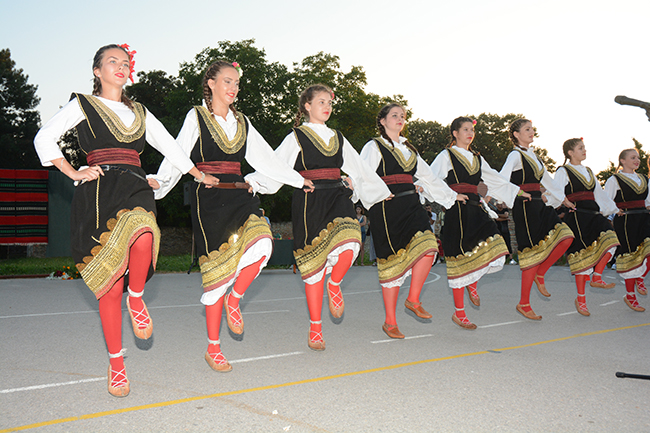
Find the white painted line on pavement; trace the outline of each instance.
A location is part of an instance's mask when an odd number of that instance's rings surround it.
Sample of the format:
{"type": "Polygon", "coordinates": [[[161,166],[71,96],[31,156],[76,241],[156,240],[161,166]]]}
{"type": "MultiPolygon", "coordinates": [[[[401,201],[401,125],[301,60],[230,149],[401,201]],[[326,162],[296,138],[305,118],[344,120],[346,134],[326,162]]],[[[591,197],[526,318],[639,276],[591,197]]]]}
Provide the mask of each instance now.
{"type": "Polygon", "coordinates": [[[441,278],[441,276],[435,273],[432,274],[436,277],[433,280],[429,281],[425,281],[424,285],[425,284],[429,284],[437,281],[441,278]]]}
{"type": "Polygon", "coordinates": [[[0,394],[12,393],[14,392],[35,390],[53,387],[57,387],[61,386],[92,382],[101,381],[107,381],[107,377],[97,378],[85,379],[74,381],[60,383],[56,383],[40,385],[31,386],[19,388],[0,390],[0,394]]]}
{"type": "Polygon", "coordinates": [[[77,314],[82,314],[93,313],[97,314],[99,312],[96,310],[89,310],[87,311],[66,312],[52,313],[48,313],[28,314],[20,315],[4,316],[0,316],[0,319],[15,318],[35,317],[44,316],[66,315],[77,314]]]}
{"type": "Polygon", "coordinates": [[[237,363],[241,363],[262,360],[277,358],[296,355],[302,354],[305,352],[289,352],[291,353],[278,354],[259,357],[252,358],[248,358],[236,360],[231,360],[228,362],[232,364],[237,363]]]}
{"type": "Polygon", "coordinates": [[[404,339],[389,339],[381,340],[371,341],[371,344],[377,344],[393,342],[401,340],[406,340],[422,338],[431,337],[434,335],[432,334],[425,334],[421,335],[405,337],[404,339]]]}
{"type": "Polygon", "coordinates": [[[289,312],[292,310],[267,310],[269,311],[264,311],[246,312],[242,312],[243,315],[262,314],[273,313],[287,312],[289,312]]]}
{"type": "Polygon", "coordinates": [[[558,316],[562,316],[574,314],[578,314],[578,312],[576,311],[570,311],[572,312],[560,313],[556,315],[558,316]]]}
{"type": "Polygon", "coordinates": [[[606,306],[618,303],[619,302],[621,301],[618,300],[614,300],[603,304],[600,304],[600,306],[606,306]]]}
{"type": "Polygon", "coordinates": [[[487,325],[483,325],[477,327],[479,328],[488,328],[492,327],[501,326],[519,323],[524,322],[520,320],[519,321],[515,321],[499,323],[495,324],[487,325]]]}

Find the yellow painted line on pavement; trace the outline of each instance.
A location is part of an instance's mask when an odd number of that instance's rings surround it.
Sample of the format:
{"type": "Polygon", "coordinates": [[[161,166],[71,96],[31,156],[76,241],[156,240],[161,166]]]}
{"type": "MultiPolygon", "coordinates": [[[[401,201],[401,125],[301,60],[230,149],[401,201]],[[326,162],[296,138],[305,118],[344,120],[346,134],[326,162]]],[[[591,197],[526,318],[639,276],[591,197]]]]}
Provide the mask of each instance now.
{"type": "MultiPolygon", "coordinates": [[[[370,369],[291,382],[219,393],[174,400],[107,411],[99,412],[72,417],[58,419],[37,423],[1,430],[0,433],[20,431],[75,421],[97,418],[142,410],[169,406],[208,399],[288,387],[353,376],[384,371],[442,361],[457,359],[490,353],[489,349],[481,351],[430,359],[398,364],[370,369]]],[[[540,345],[564,341],[572,339],[649,326],[650,322],[642,324],[577,334],[549,340],[498,349],[492,349],[492,352],[500,352],[538,346],[540,345]]]]}

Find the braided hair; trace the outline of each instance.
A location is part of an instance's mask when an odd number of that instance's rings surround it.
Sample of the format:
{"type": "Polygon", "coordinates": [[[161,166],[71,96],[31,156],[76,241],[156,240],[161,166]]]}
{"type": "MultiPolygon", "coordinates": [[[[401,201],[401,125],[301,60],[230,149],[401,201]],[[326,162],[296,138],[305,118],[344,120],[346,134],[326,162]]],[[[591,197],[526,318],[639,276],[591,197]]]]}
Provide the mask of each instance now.
{"type": "MultiPolygon", "coordinates": [[[[209,66],[204,75],[202,83],[203,89],[203,98],[210,113],[214,114],[212,104],[213,100],[212,93],[208,83],[210,79],[215,80],[220,72],[225,68],[232,68],[237,70],[233,64],[223,60],[217,60],[209,66]]],[[[233,103],[228,106],[238,120],[237,113],[233,103]]],[[[237,71],[238,75],[239,71],[237,71]]]]}
{"type": "Polygon", "coordinates": [[[563,164],[564,166],[569,159],[570,161],[570,157],[568,153],[568,152],[573,150],[579,143],[583,142],[581,138],[573,138],[566,140],[563,144],[563,151],[565,158],[563,164]]]}
{"type": "MultiPolygon", "coordinates": [[[[468,122],[474,124],[475,120],[465,116],[461,116],[453,120],[450,126],[450,135],[451,139],[450,144],[447,146],[450,147],[456,144],[456,139],[453,134],[454,131],[458,132],[464,123],[468,122]]],[[[468,148],[469,151],[474,151],[468,148]]]]}
{"type": "Polygon", "coordinates": [[[532,121],[522,118],[516,120],[510,125],[509,130],[509,137],[515,147],[520,147],[518,148],[523,149],[514,134],[515,132],[519,132],[526,123],[532,123],[532,121]]]}
{"type": "MultiPolygon", "coordinates": [[[[116,44],[110,44],[102,47],[96,52],[93,61],[93,71],[96,69],[101,69],[105,52],[111,49],[119,49],[125,52],[129,58],[129,61],[131,61],[131,57],[126,49],[116,44]]],[[[102,86],[100,78],[93,74],[93,88],[92,95],[96,96],[100,96],[102,92],[102,86]]],[[[121,102],[133,111],[134,106],[132,101],[127,97],[123,90],[121,93],[121,102]]]]}
{"type": "Polygon", "coordinates": [[[627,158],[629,154],[633,152],[637,152],[638,153],[637,149],[633,148],[628,148],[630,149],[624,149],[619,155],[618,159],[619,163],[617,167],[616,172],[618,172],[622,169],[622,165],[621,161],[626,158],[627,158]]]}
{"type": "MultiPolygon", "coordinates": [[[[398,107],[405,113],[406,111],[402,105],[397,103],[389,103],[381,108],[377,116],[376,121],[376,125],[379,131],[381,136],[389,143],[394,147],[393,141],[388,135],[383,124],[381,122],[382,119],[386,119],[389,113],[393,108],[398,107]]],[[[419,155],[415,147],[407,140],[404,143],[407,147],[417,155],[419,155]]],[[[399,136],[402,136],[401,131],[399,136]]]]}
{"type": "Polygon", "coordinates": [[[299,98],[298,105],[298,111],[297,111],[294,123],[294,127],[297,127],[301,125],[301,121],[303,116],[309,121],[309,114],[306,109],[305,105],[312,102],[316,94],[323,92],[328,93],[333,96],[333,91],[329,86],[322,84],[312,84],[304,90],[301,94],[299,98]]]}

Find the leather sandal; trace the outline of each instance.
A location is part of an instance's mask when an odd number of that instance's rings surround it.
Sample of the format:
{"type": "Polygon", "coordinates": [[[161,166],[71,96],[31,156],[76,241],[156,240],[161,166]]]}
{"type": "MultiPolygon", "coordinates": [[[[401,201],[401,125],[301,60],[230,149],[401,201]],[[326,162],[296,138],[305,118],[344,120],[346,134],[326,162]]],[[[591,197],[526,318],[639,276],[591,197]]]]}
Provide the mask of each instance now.
{"type": "Polygon", "coordinates": [[[236,298],[241,299],[243,296],[232,290],[226,297],[224,301],[224,306],[226,313],[226,317],[228,326],[231,331],[236,334],[241,335],[244,330],[244,326],[243,317],[239,307],[239,303],[235,308],[230,307],[228,303],[230,296],[234,296],[236,298]],[[234,316],[235,313],[238,317],[234,316]]]}
{"type": "Polygon", "coordinates": [[[145,303],[142,300],[143,308],[141,311],[137,312],[132,309],[130,305],[130,297],[142,297],[142,292],[138,293],[132,292],[130,288],[128,290],[129,296],[127,296],[126,303],[132,323],[133,330],[134,334],[137,338],[145,340],[151,337],[153,329],[152,320],[145,303]],[[148,323],[145,322],[148,318],[148,323]]]}
{"type": "Polygon", "coordinates": [[[472,303],[476,306],[480,306],[480,298],[477,292],[476,288],[472,288],[472,287],[468,285],[467,288],[469,298],[472,303]]]}
{"type": "Polygon", "coordinates": [[[344,301],[340,287],[340,283],[335,283],[328,277],[327,285],[327,289],[329,308],[330,312],[334,318],[339,318],[343,315],[344,309],[344,301]],[[334,286],[338,289],[337,292],[330,290],[330,285],[334,286]]]}
{"type": "Polygon", "coordinates": [[[397,325],[389,325],[385,322],[382,326],[382,330],[391,338],[398,339],[403,339],[406,337],[399,330],[397,325]]]}
{"type": "Polygon", "coordinates": [[[535,275],[534,280],[535,285],[536,284],[537,288],[541,295],[546,297],[550,297],[552,295],[546,290],[545,286],[545,282],[543,280],[544,277],[539,275],[535,275]],[[540,282],[539,279],[543,279],[540,282]]]}
{"type": "Polygon", "coordinates": [[[420,302],[415,303],[411,302],[407,299],[406,299],[404,304],[406,308],[414,312],[416,316],[417,316],[424,319],[428,319],[432,318],[432,315],[422,308],[422,303],[420,302]]]}
{"type": "Polygon", "coordinates": [[[602,279],[602,275],[594,272],[593,275],[595,276],[591,279],[590,284],[591,288],[592,287],[604,289],[610,289],[614,288],[616,284],[614,283],[605,283],[602,279]]]}
{"type": "Polygon", "coordinates": [[[516,306],[516,310],[521,314],[528,319],[533,320],[541,320],[543,316],[537,315],[532,311],[532,309],[528,311],[524,310],[524,307],[530,307],[530,304],[519,304],[516,306]]]}
{"type": "Polygon", "coordinates": [[[638,312],[642,312],[645,311],[645,308],[639,305],[637,300],[635,299],[631,301],[629,300],[627,296],[625,296],[624,299],[625,304],[631,309],[638,312]]]}
{"type": "Polygon", "coordinates": [[[590,313],[586,305],[586,300],[583,302],[581,302],[576,298],[574,302],[578,313],[584,316],[590,316],[590,313]]]}
{"type": "MultiPolygon", "coordinates": [[[[312,331],[310,326],[308,343],[308,347],[313,350],[317,351],[321,351],[325,350],[325,343],[323,339],[322,332],[322,328],[320,332],[312,331]],[[315,336],[312,338],[312,334],[315,336]]],[[[310,323],[315,325],[322,324],[322,320],[316,321],[311,321],[310,319],[310,323]]]]}
{"type": "Polygon", "coordinates": [[[636,284],[637,292],[641,295],[646,296],[647,294],[647,289],[644,283],[644,279],[642,278],[637,278],[636,280],[636,284]]]}
{"type": "MultiPolygon", "coordinates": [[[[109,364],[108,373],[108,392],[115,397],[126,397],[130,392],[130,383],[126,375],[125,368],[119,371],[114,371],[109,364]]],[[[122,349],[121,351],[115,354],[109,354],[109,359],[118,358],[123,356],[125,349],[122,349]]]]}
{"type": "MultiPolygon", "coordinates": [[[[226,359],[220,349],[218,353],[209,353],[209,350],[206,352],[204,357],[209,366],[215,371],[223,373],[232,371],[232,367],[226,359]]],[[[220,339],[215,341],[213,340],[208,340],[209,345],[220,345],[220,339]]]]}
{"type": "Polygon", "coordinates": [[[476,325],[469,321],[469,320],[466,316],[462,318],[457,317],[456,313],[455,312],[452,316],[452,321],[459,326],[465,329],[472,330],[473,330],[477,329],[477,325],[476,325]]]}

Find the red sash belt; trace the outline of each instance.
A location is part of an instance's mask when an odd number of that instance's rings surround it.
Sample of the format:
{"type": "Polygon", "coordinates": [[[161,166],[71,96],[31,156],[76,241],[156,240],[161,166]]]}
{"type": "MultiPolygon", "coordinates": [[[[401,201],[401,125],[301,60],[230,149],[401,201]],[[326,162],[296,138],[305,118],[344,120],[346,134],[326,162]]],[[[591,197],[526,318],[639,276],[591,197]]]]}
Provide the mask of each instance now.
{"type": "Polygon", "coordinates": [[[209,161],[207,162],[201,162],[196,164],[197,168],[201,171],[210,174],[230,174],[241,175],[241,166],[240,162],[230,161],[209,161]]]}
{"type": "Polygon", "coordinates": [[[111,148],[107,149],[99,149],[91,151],[87,156],[87,162],[89,166],[100,165],[124,164],[141,167],[139,155],[137,151],[133,149],[111,148]]]}
{"type": "Polygon", "coordinates": [[[645,209],[645,201],[643,200],[635,200],[637,201],[617,202],[616,203],[617,207],[621,209],[625,209],[640,208],[645,209]]]}
{"type": "Polygon", "coordinates": [[[457,193],[462,194],[470,193],[473,194],[478,194],[478,187],[479,186],[466,183],[458,183],[454,184],[450,184],[449,187],[454,191],[457,193]]]}
{"type": "Polygon", "coordinates": [[[390,175],[381,177],[384,182],[388,185],[393,184],[401,184],[406,183],[413,184],[413,177],[412,175],[400,174],[396,174],[394,175],[390,175]]]}
{"type": "Polygon", "coordinates": [[[322,169],[304,170],[299,172],[302,177],[306,179],[313,180],[337,180],[341,178],[340,168],[324,168],[322,169]]]}
{"type": "Polygon", "coordinates": [[[520,189],[526,192],[541,191],[540,184],[538,183],[527,183],[529,184],[524,184],[520,185],[520,189]]]}
{"type": "Polygon", "coordinates": [[[578,192],[570,194],[569,194],[565,197],[572,202],[581,201],[595,201],[595,200],[593,192],[589,191],[581,191],[583,192],[578,192]]]}

